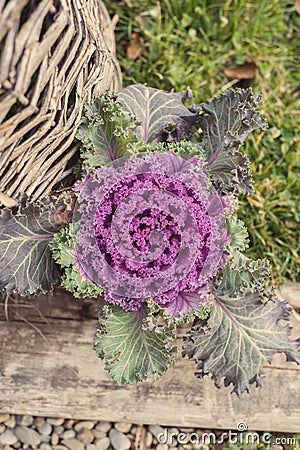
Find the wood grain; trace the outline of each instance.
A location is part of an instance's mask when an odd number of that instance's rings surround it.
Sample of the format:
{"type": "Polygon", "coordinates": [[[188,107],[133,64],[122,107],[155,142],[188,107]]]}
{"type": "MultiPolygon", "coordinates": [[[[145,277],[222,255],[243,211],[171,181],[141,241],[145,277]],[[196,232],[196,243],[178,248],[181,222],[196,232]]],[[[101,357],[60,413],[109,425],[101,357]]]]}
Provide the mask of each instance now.
{"type": "MultiPolygon", "coordinates": [[[[117,421],[127,421],[140,424],[156,424],[191,427],[235,429],[238,423],[242,421],[248,423],[248,428],[257,431],[261,430],[291,432],[300,432],[300,368],[294,363],[285,364],[281,355],[274,359],[272,366],[265,367],[265,386],[261,389],[253,389],[250,395],[244,395],[241,400],[230,394],[230,388],[216,389],[210,379],[198,380],[193,377],[195,366],[191,361],[180,359],[157,383],[147,382],[136,387],[118,386],[112,382],[103,369],[103,363],[97,359],[91,347],[94,336],[96,324],[95,313],[85,314],[84,301],[77,301],[62,293],[57,293],[52,299],[41,296],[35,305],[43,310],[44,317],[25,307],[22,313],[23,320],[0,321],[0,411],[24,414],[117,421]],[[48,305],[51,299],[52,308],[48,305]]],[[[293,334],[299,336],[300,323],[295,317],[293,334]]],[[[94,305],[94,301],[86,301],[94,305]]]]}

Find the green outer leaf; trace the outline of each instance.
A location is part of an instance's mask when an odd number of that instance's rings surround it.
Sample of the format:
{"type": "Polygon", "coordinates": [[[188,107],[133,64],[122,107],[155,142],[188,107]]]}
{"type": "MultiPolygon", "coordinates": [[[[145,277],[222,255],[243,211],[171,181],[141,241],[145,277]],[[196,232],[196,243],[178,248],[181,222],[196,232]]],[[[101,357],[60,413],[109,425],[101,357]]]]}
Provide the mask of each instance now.
{"type": "Polygon", "coordinates": [[[217,387],[220,387],[221,378],[224,377],[225,387],[232,383],[234,387],[233,391],[239,396],[245,391],[249,392],[249,384],[256,382],[257,387],[261,385],[262,365],[266,362],[270,362],[275,353],[285,353],[287,360],[300,362],[298,350],[300,339],[296,341],[289,341],[291,327],[281,325],[280,320],[289,320],[291,309],[286,302],[280,302],[274,294],[266,293],[264,298],[260,292],[247,292],[235,298],[230,298],[229,296],[217,297],[212,306],[211,315],[208,321],[196,320],[189,335],[184,338],[183,355],[200,362],[198,366],[200,372],[195,375],[201,377],[211,373],[217,387]],[[263,298],[266,302],[262,302],[263,298]]]}
{"type": "Polygon", "coordinates": [[[195,119],[196,114],[191,112],[183,105],[181,93],[169,93],[156,89],[148,87],[142,84],[134,84],[120,91],[118,95],[118,99],[125,107],[137,120],[140,124],[136,130],[138,138],[146,142],[153,143],[161,141],[163,132],[168,125],[175,125],[180,128],[190,128],[189,124],[195,119]]]}
{"type": "Polygon", "coordinates": [[[61,281],[61,285],[70,292],[72,293],[75,298],[99,298],[103,291],[102,287],[98,286],[87,280],[83,279],[79,271],[79,270],[75,264],[71,266],[65,268],[61,281]]]}
{"type": "Polygon", "coordinates": [[[210,164],[209,171],[217,188],[218,189],[225,193],[233,192],[235,194],[239,192],[246,194],[253,193],[253,183],[249,158],[238,151],[232,151],[232,149],[223,149],[215,160],[210,164]]]}
{"type": "Polygon", "coordinates": [[[266,259],[253,260],[236,251],[232,253],[232,258],[224,268],[222,279],[217,289],[217,295],[224,296],[222,295],[238,296],[241,292],[247,292],[264,291],[265,281],[270,275],[270,262],[266,259]]]}
{"type": "Polygon", "coordinates": [[[48,292],[57,280],[58,276],[58,271],[53,259],[48,245],[54,235],[62,226],[58,219],[58,213],[61,213],[65,208],[62,201],[53,201],[50,199],[44,203],[26,204],[26,198],[23,197],[18,209],[13,210],[6,208],[0,212],[0,291],[5,291],[9,294],[16,292],[23,296],[40,292],[48,292]]]}
{"type": "Polygon", "coordinates": [[[79,223],[70,223],[69,225],[62,229],[59,233],[55,234],[49,245],[54,259],[63,269],[63,273],[61,281],[62,286],[63,286],[77,298],[83,298],[87,297],[92,298],[98,298],[102,292],[102,288],[87,280],[82,277],[77,266],[73,254],[76,243],[76,238],[79,226],[79,223]]]}
{"type": "Polygon", "coordinates": [[[219,97],[215,98],[206,104],[202,104],[198,110],[200,112],[199,123],[203,133],[203,140],[202,144],[206,151],[210,171],[213,176],[218,188],[221,188],[224,192],[237,191],[248,193],[252,193],[252,180],[250,171],[248,158],[237,151],[251,131],[266,127],[266,122],[260,118],[259,114],[256,110],[261,102],[261,97],[252,93],[252,88],[244,89],[239,89],[235,90],[229,89],[219,97]]]}
{"type": "Polygon", "coordinates": [[[237,217],[231,216],[228,220],[228,229],[231,242],[230,246],[234,250],[244,251],[248,246],[249,242],[247,229],[246,228],[242,220],[235,218],[237,217]]]}
{"type": "Polygon", "coordinates": [[[104,165],[125,155],[130,152],[132,144],[137,140],[134,132],[136,125],[133,118],[121,105],[112,94],[106,93],[101,98],[97,99],[91,104],[86,104],[84,114],[76,136],[82,142],[81,155],[83,162],[83,169],[88,170],[104,165]]]}
{"type": "Polygon", "coordinates": [[[244,142],[250,132],[256,129],[267,126],[265,120],[261,119],[259,114],[256,110],[262,101],[261,96],[254,94],[251,88],[246,89],[230,89],[226,91],[220,96],[215,98],[206,104],[201,104],[200,126],[204,134],[203,144],[207,152],[208,160],[218,156],[216,154],[219,149],[232,147],[236,149],[244,142]]]}
{"type": "Polygon", "coordinates": [[[173,361],[172,357],[173,349],[168,348],[168,341],[174,338],[173,333],[169,330],[164,329],[161,333],[147,330],[144,321],[148,312],[146,307],[139,311],[127,312],[123,311],[120,307],[114,306],[108,312],[107,317],[101,318],[99,324],[94,347],[97,355],[105,360],[105,367],[114,380],[119,384],[130,384],[135,385],[140,381],[146,380],[149,378],[156,380],[165,372],[173,361]]]}

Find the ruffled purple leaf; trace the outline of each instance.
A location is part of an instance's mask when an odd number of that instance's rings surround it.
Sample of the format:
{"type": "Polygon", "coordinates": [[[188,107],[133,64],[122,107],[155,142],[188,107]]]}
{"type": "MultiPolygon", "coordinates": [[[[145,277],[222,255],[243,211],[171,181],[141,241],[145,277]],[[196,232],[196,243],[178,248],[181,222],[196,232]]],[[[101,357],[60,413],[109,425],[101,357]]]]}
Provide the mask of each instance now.
{"type": "MultiPolygon", "coordinates": [[[[77,184],[78,198],[78,207],[74,217],[80,221],[79,235],[75,249],[76,260],[81,271],[87,279],[102,287],[107,301],[119,305],[125,310],[134,310],[139,308],[142,300],[150,296],[162,309],[178,297],[179,292],[197,292],[205,286],[206,292],[211,288],[208,284],[222,266],[227,232],[222,202],[217,193],[210,191],[211,187],[205,173],[195,160],[185,161],[171,153],[165,154],[155,153],[139,158],[124,160],[123,165],[104,167],[87,176],[84,182],[77,184]]],[[[181,299],[177,305],[185,310],[190,308],[181,299]]]]}

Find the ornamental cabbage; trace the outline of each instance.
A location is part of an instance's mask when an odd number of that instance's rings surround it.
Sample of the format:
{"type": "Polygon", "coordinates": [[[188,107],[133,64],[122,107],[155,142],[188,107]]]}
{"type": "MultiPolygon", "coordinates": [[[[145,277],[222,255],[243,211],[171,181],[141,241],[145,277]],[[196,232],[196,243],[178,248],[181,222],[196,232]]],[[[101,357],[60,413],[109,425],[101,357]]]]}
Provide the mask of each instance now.
{"type": "Polygon", "coordinates": [[[197,365],[196,377],[210,375],[219,388],[222,379],[239,396],[250,389],[251,384],[261,385],[263,363],[271,362],[274,353],[284,353],[288,361],[299,362],[299,339],[291,341],[288,322],[292,311],[286,302],[280,302],[274,289],[266,289],[265,282],[270,273],[270,265],[266,259],[254,261],[242,254],[249,244],[247,232],[242,222],[236,218],[239,194],[252,194],[253,184],[248,158],[239,149],[249,133],[266,125],[257,110],[262,99],[250,89],[230,89],[208,103],[186,107],[184,94],[168,93],[139,84],[133,84],[116,95],[108,93],[87,106],[77,136],[81,143],[81,172],[73,190],[39,204],[31,204],[21,198],[19,207],[0,211],[0,290],[9,293],[16,292],[23,295],[49,291],[60,275],[61,284],[76,297],[92,297],[99,301],[99,320],[94,346],[96,354],[105,361],[105,368],[118,384],[134,384],[150,378],[157,380],[174,361],[176,329],[180,323],[190,323],[190,330],[183,339],[182,355],[194,360],[197,365]]]}

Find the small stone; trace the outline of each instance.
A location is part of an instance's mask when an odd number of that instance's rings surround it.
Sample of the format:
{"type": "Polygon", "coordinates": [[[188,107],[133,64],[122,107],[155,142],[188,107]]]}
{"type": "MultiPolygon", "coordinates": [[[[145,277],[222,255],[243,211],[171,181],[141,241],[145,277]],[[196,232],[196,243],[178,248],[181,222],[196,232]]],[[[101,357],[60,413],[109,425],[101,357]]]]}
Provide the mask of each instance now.
{"type": "Polygon", "coordinates": [[[43,443],[44,442],[49,443],[51,440],[51,436],[49,435],[41,435],[41,439],[43,443]]]}
{"type": "Polygon", "coordinates": [[[15,434],[13,430],[9,429],[0,435],[0,445],[11,445],[15,444],[18,440],[18,438],[15,434]]]}
{"type": "Polygon", "coordinates": [[[150,425],[149,424],[148,429],[157,440],[158,440],[158,435],[162,433],[163,435],[165,434],[165,430],[161,427],[156,425],[150,425]]]}
{"type": "Polygon", "coordinates": [[[55,426],[54,428],[54,432],[59,436],[65,431],[64,426],[55,426]]]}
{"type": "Polygon", "coordinates": [[[98,423],[95,428],[100,431],[106,432],[107,433],[111,428],[112,424],[110,422],[102,421],[100,423],[99,421],[99,425],[98,423]]]}
{"type": "Polygon", "coordinates": [[[95,444],[87,444],[85,448],[87,450],[97,450],[97,448],[95,444]]]}
{"type": "Polygon", "coordinates": [[[102,438],[106,437],[106,432],[97,430],[98,429],[93,429],[92,432],[95,438],[102,438]]]}
{"type": "Polygon", "coordinates": [[[51,424],[47,423],[49,422],[44,422],[44,424],[39,427],[38,428],[38,432],[43,435],[50,435],[52,432],[52,428],[51,424]]]}
{"type": "Polygon", "coordinates": [[[166,444],[159,444],[156,446],[156,450],[169,450],[169,446],[166,444]]]}
{"type": "Polygon", "coordinates": [[[133,425],[131,428],[131,432],[134,436],[135,435],[137,430],[137,426],[133,425]]]}
{"type": "Polygon", "coordinates": [[[88,421],[81,421],[75,424],[74,429],[78,432],[83,428],[91,430],[94,427],[95,423],[96,422],[88,421]]]}
{"type": "Polygon", "coordinates": [[[85,444],[93,443],[91,442],[94,440],[94,436],[91,430],[90,430],[86,428],[82,428],[79,432],[77,436],[78,440],[79,440],[85,444]]]}
{"type": "Polygon", "coordinates": [[[67,419],[69,420],[65,421],[65,425],[64,423],[65,428],[69,429],[72,428],[75,422],[75,420],[73,419],[67,419]]]}
{"type": "Polygon", "coordinates": [[[59,441],[59,436],[55,433],[53,433],[51,437],[51,444],[53,445],[57,445],[59,441]]]}
{"type": "Polygon", "coordinates": [[[64,419],[62,418],[47,418],[46,421],[52,425],[55,426],[59,426],[63,424],[64,423],[64,419]]]}
{"type": "Polygon", "coordinates": [[[0,423],[2,423],[8,420],[9,420],[10,416],[8,413],[0,413],[0,423]]]}
{"type": "MultiPolygon", "coordinates": [[[[193,450],[195,449],[195,445],[190,443],[186,444],[184,444],[184,450],[193,450]]],[[[203,450],[203,445],[202,448],[203,450]]]]}
{"type": "Polygon", "coordinates": [[[172,428],[168,428],[167,434],[168,438],[168,442],[167,443],[172,447],[173,445],[173,447],[177,445],[177,441],[179,433],[179,430],[177,428],[173,427],[172,428]]]}
{"type": "Polygon", "coordinates": [[[44,426],[45,420],[45,419],[41,417],[36,417],[34,421],[34,424],[36,428],[38,428],[42,426],[43,424],[44,426]]]}
{"type": "Polygon", "coordinates": [[[145,440],[145,446],[147,447],[151,447],[152,442],[153,440],[152,435],[150,431],[147,431],[146,437],[145,440]]]}
{"type": "Polygon", "coordinates": [[[130,449],[131,445],[131,442],[126,435],[125,435],[121,432],[115,429],[111,429],[109,433],[109,437],[112,445],[116,450],[126,450],[130,449]]]}
{"type": "Polygon", "coordinates": [[[62,441],[63,445],[64,445],[70,449],[71,450],[84,450],[84,443],[81,442],[75,438],[70,438],[72,439],[66,439],[62,441]]]}
{"type": "MultiPolygon", "coordinates": [[[[107,437],[103,437],[105,438],[97,439],[95,440],[95,444],[96,450],[107,450],[110,446],[110,439],[107,437]]],[[[89,445],[91,445],[90,443],[89,445]]]]}
{"type": "Polygon", "coordinates": [[[128,433],[130,430],[132,426],[132,424],[123,422],[118,422],[114,424],[114,428],[119,431],[123,433],[128,433]]]}
{"type": "Polygon", "coordinates": [[[32,425],[34,421],[34,417],[30,415],[26,415],[22,416],[20,421],[20,425],[25,426],[30,426],[32,425]]]}
{"type": "Polygon", "coordinates": [[[0,434],[4,432],[6,428],[5,425],[1,424],[0,425],[0,434]]]}
{"type": "Polygon", "coordinates": [[[69,429],[65,431],[61,434],[61,438],[66,439],[74,438],[76,436],[76,432],[72,429],[69,429]]]}
{"type": "Polygon", "coordinates": [[[18,441],[14,444],[14,449],[16,449],[20,448],[22,444],[20,443],[22,442],[18,441]]]}
{"type": "Polygon", "coordinates": [[[30,445],[35,446],[39,445],[41,441],[41,437],[34,429],[23,426],[18,425],[15,429],[14,432],[15,434],[22,443],[30,445]]]}
{"type": "Polygon", "coordinates": [[[52,450],[52,448],[50,444],[46,443],[44,443],[44,442],[40,444],[40,448],[43,450],[52,450]]]}
{"type": "Polygon", "coordinates": [[[52,450],[53,447],[53,450],[68,450],[68,448],[66,446],[62,445],[57,445],[55,446],[54,446],[50,449],[52,450]]]}
{"type": "Polygon", "coordinates": [[[16,424],[16,420],[15,416],[11,415],[9,419],[4,422],[5,425],[9,428],[15,428],[16,424]]]}

